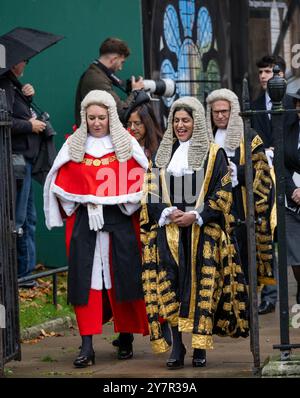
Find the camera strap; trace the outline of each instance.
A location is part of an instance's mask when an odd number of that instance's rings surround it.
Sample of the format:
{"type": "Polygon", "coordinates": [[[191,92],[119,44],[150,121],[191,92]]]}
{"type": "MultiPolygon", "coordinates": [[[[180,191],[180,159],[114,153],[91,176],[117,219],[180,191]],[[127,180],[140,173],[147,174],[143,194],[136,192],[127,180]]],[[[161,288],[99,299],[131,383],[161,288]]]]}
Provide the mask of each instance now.
{"type": "Polygon", "coordinates": [[[111,80],[112,84],[127,94],[127,92],[124,87],[124,82],[120,79],[108,68],[104,65],[98,60],[94,60],[93,63],[95,65],[106,74],[109,79],[111,80]]]}

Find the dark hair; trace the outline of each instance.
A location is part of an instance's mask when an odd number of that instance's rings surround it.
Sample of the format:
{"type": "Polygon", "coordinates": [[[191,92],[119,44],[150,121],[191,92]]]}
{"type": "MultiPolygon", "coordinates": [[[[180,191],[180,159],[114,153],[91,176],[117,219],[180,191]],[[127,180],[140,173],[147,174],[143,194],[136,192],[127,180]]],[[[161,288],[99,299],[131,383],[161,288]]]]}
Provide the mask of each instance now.
{"type": "Polygon", "coordinates": [[[259,68],[273,67],[274,65],[278,65],[283,73],[285,73],[286,69],[286,64],[283,58],[280,56],[279,56],[268,55],[264,56],[256,62],[256,66],[259,68]]]}
{"type": "Polygon", "coordinates": [[[130,54],[130,50],[126,42],[123,41],[117,38],[112,38],[110,37],[105,40],[100,46],[99,51],[99,55],[102,56],[108,54],[113,54],[115,53],[119,55],[123,55],[126,59],[130,54]]]}
{"type": "Polygon", "coordinates": [[[145,128],[145,152],[148,158],[151,159],[158,147],[163,135],[161,128],[159,124],[152,108],[149,104],[143,104],[135,108],[134,108],[131,114],[137,112],[145,128]]]}

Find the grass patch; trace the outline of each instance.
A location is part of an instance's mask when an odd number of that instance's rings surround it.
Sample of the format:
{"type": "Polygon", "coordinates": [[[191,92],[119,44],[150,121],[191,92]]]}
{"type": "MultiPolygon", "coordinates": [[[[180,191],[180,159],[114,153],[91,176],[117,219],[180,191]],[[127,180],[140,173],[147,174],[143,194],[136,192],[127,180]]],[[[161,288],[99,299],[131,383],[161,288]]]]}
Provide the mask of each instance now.
{"type": "Polygon", "coordinates": [[[4,375],[5,377],[13,375],[13,370],[11,368],[7,367],[5,367],[4,370],[4,375]]]}
{"type": "Polygon", "coordinates": [[[56,318],[74,315],[73,308],[67,304],[66,295],[66,274],[58,275],[58,283],[57,300],[58,304],[56,309],[52,302],[52,279],[48,278],[38,279],[39,287],[32,289],[20,289],[19,292],[20,324],[21,330],[33,326],[43,323],[56,318]]]}
{"type": "Polygon", "coordinates": [[[58,361],[54,359],[50,356],[48,355],[44,357],[40,360],[43,362],[56,362],[58,361]]]}

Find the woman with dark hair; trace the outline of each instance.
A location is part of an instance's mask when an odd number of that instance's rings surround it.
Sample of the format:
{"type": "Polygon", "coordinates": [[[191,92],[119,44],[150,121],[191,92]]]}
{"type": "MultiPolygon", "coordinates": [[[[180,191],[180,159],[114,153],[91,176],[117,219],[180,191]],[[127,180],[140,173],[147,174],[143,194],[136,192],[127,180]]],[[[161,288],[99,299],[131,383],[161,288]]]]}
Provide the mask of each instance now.
{"type": "Polygon", "coordinates": [[[182,341],[182,331],[192,334],[193,359],[192,363],[194,367],[202,367],[206,365],[206,350],[213,348],[213,334],[235,337],[248,335],[247,304],[247,293],[243,274],[236,249],[230,237],[231,225],[232,186],[225,151],[211,142],[207,130],[203,105],[194,97],[182,97],[174,102],[170,110],[167,127],[155,157],[152,167],[147,176],[148,188],[147,202],[141,206],[141,234],[143,246],[143,287],[149,324],[151,344],[154,352],[161,353],[169,349],[162,332],[159,320],[160,316],[167,320],[172,330],[172,351],[166,365],[169,370],[183,368],[186,349],[182,341]]]}
{"type": "Polygon", "coordinates": [[[156,151],[162,138],[162,132],[159,124],[155,116],[154,112],[152,108],[149,104],[143,104],[133,109],[133,110],[129,116],[127,123],[128,128],[144,150],[144,151],[149,161],[156,151]]]}
{"type": "MultiPolygon", "coordinates": [[[[151,105],[147,103],[143,103],[133,108],[126,117],[127,122],[125,123],[129,131],[139,143],[148,159],[149,162],[156,152],[163,135],[159,124],[152,108],[151,105]]],[[[132,351],[132,343],[134,339],[133,334],[125,333],[120,333],[117,339],[112,342],[113,346],[119,347],[122,340],[131,342],[131,347],[130,354],[132,351]]],[[[168,344],[171,345],[171,337],[168,323],[160,319],[163,334],[168,344]]],[[[138,210],[134,216],[139,220],[139,212],[138,210]]]]}

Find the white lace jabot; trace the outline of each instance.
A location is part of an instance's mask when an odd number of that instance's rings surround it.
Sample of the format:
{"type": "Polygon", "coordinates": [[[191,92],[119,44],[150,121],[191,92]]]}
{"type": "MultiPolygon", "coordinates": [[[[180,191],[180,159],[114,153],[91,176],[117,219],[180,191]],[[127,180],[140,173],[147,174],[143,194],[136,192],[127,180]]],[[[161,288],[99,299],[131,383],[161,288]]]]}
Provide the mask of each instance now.
{"type": "Polygon", "coordinates": [[[180,177],[187,174],[192,174],[193,170],[189,169],[188,166],[188,151],[190,143],[190,139],[189,141],[183,142],[179,141],[180,145],[179,146],[174,153],[169,164],[166,171],[176,177],[180,177]]]}
{"type": "Polygon", "coordinates": [[[111,140],[111,136],[107,135],[103,137],[94,137],[90,135],[88,135],[86,143],[86,147],[85,152],[90,155],[98,158],[107,154],[114,151],[114,148],[111,140]]]}

